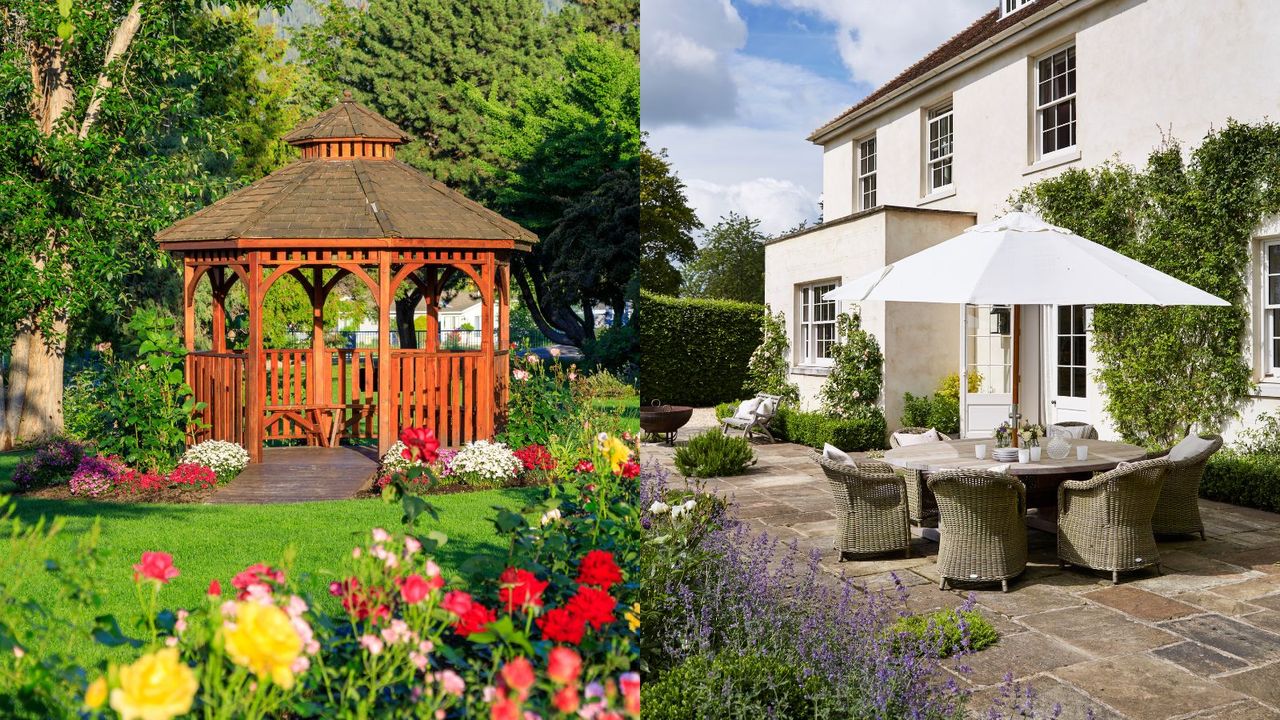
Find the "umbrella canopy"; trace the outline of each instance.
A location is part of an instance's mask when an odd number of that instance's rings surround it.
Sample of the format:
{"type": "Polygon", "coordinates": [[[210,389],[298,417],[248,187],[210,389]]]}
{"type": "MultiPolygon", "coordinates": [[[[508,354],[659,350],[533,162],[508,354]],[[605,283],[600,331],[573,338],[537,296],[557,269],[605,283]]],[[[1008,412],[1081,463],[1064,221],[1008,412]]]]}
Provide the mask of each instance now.
{"type": "Polygon", "coordinates": [[[825,294],[824,299],[855,301],[889,301],[992,305],[1083,305],[1106,304],[1198,305],[1226,306],[1230,303],[1121,254],[1024,212],[1013,212],[991,222],[970,227],[960,235],[896,262],[825,294]]]}

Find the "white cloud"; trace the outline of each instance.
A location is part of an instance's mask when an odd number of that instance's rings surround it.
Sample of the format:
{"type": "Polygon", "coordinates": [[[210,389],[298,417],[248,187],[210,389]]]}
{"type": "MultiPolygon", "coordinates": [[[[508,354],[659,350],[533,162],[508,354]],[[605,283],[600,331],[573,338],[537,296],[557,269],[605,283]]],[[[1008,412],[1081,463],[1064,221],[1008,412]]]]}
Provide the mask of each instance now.
{"type": "Polygon", "coordinates": [[[645,26],[641,38],[642,117],[647,125],[680,124],[699,125],[731,119],[737,108],[736,87],[730,71],[728,59],[733,51],[742,47],[746,40],[746,25],[728,0],[645,0],[642,5],[645,26]]]}
{"type": "Polygon", "coordinates": [[[787,129],[802,138],[808,133],[797,129],[816,127],[849,105],[854,92],[851,85],[822,77],[800,66],[738,53],[733,59],[731,70],[738,97],[737,122],[748,127],[787,129]]]}
{"type": "Polygon", "coordinates": [[[887,81],[987,12],[997,7],[996,0],[896,0],[892,4],[880,0],[750,0],[758,4],[771,5],[815,14],[836,26],[836,42],[843,62],[854,81],[877,87],[887,81]]]}
{"type": "Polygon", "coordinates": [[[802,220],[814,221],[818,215],[818,206],[812,191],[790,180],[766,177],[752,179],[725,185],[696,179],[687,180],[688,197],[703,223],[708,229],[731,211],[760,221],[760,230],[771,237],[795,226],[802,220]]]}

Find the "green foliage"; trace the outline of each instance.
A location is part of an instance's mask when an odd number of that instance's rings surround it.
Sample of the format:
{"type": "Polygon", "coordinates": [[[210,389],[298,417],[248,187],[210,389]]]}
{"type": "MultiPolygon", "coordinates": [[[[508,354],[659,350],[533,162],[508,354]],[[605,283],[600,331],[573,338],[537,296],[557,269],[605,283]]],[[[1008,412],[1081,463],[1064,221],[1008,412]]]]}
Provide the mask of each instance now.
{"type": "Polygon", "coordinates": [[[1280,211],[1280,125],[1269,122],[1247,125],[1229,121],[1225,127],[1210,132],[1185,162],[1176,142],[1152,152],[1143,171],[1112,162],[1090,170],[1072,170],[1023,190],[1020,199],[1038,207],[1049,220],[1233,303],[1230,308],[1194,307],[1098,306],[1093,317],[1093,340],[1100,366],[1096,377],[1107,390],[1107,412],[1126,440],[1147,445],[1170,445],[1194,426],[1215,429],[1236,414],[1239,401],[1251,391],[1251,373],[1243,346],[1248,326],[1246,288],[1252,231],[1263,217],[1280,211]]]}
{"type": "Polygon", "coordinates": [[[570,417],[570,411],[574,406],[574,397],[564,369],[559,363],[538,361],[537,356],[529,354],[522,357],[513,355],[506,426],[497,439],[512,448],[520,448],[533,444],[546,445],[557,428],[570,417]]]}
{"type": "Polygon", "coordinates": [[[743,474],[749,466],[754,465],[756,461],[750,442],[741,437],[725,435],[717,429],[711,429],[689,440],[687,445],[678,448],[675,453],[674,460],[676,466],[682,474],[688,477],[725,477],[743,474]]]}
{"type": "Polygon", "coordinates": [[[784,313],[771,314],[769,306],[766,304],[762,318],[762,338],[760,344],[751,355],[748,365],[748,390],[779,396],[785,401],[795,405],[799,403],[799,386],[789,380],[790,362],[790,347],[786,332],[784,313]]]}
{"type": "Polygon", "coordinates": [[[636,390],[633,384],[622,379],[607,370],[602,370],[589,375],[581,380],[581,386],[584,392],[594,398],[605,398],[614,399],[635,397],[636,390]]]}
{"type": "MultiPolygon", "coordinates": [[[[936,395],[958,402],[960,394],[959,385],[959,375],[956,371],[945,376],[939,383],[936,390],[936,395]]],[[[979,391],[983,377],[981,373],[971,369],[967,376],[968,393],[975,393],[979,391]]]]}
{"type": "Polygon", "coordinates": [[[172,319],[150,310],[140,309],[125,327],[132,340],[126,343],[126,356],[119,357],[107,350],[98,366],[87,368],[73,381],[67,400],[73,408],[67,415],[67,431],[69,435],[94,444],[97,454],[118,456],[131,467],[168,472],[184,450],[188,432],[196,421],[194,415],[204,404],[197,404],[184,380],[183,363],[185,351],[172,319]]]}
{"type": "Polygon", "coordinates": [[[782,407],[773,422],[774,434],[793,442],[820,449],[825,444],[830,444],[848,452],[878,449],[884,448],[887,429],[885,418],[879,407],[872,405],[862,405],[848,417],[838,418],[817,412],[805,412],[782,407]]]}
{"type": "Polygon", "coordinates": [[[726,711],[734,717],[752,717],[799,718],[814,717],[815,709],[811,698],[821,695],[820,680],[815,676],[806,679],[798,666],[776,655],[722,653],[711,657],[700,655],[690,657],[663,675],[659,680],[642,685],[642,703],[646,720],[709,720],[726,716],[726,711]]]}
{"type": "Polygon", "coordinates": [[[690,262],[698,251],[691,232],[702,228],[702,224],[688,203],[684,184],[671,168],[665,149],[654,152],[645,143],[642,147],[640,164],[641,172],[640,196],[641,206],[641,257],[640,266],[644,287],[649,292],[674,295],[679,291],[681,278],[675,264],[690,262]]]}
{"type": "Polygon", "coordinates": [[[945,609],[922,615],[909,615],[901,618],[890,627],[888,632],[896,636],[895,645],[926,643],[930,647],[938,647],[939,657],[948,657],[962,650],[977,652],[995,644],[999,637],[995,627],[977,611],[958,611],[954,609],[945,609]],[[964,634],[961,629],[960,622],[962,618],[968,632],[969,645],[966,649],[963,645],[964,634]]]}
{"type": "Polygon", "coordinates": [[[1269,454],[1280,455],[1280,414],[1262,413],[1256,418],[1252,424],[1240,432],[1237,444],[1240,451],[1245,454],[1269,454]]]}
{"type": "Polygon", "coordinates": [[[667,403],[703,406],[725,401],[741,396],[746,383],[748,361],[761,339],[761,306],[722,300],[682,299],[652,294],[641,292],[638,316],[641,348],[640,396],[643,403],[656,399],[667,403]]]}
{"type": "Polygon", "coordinates": [[[740,401],[732,401],[728,402],[716,404],[714,410],[718,422],[735,414],[740,401]]]}
{"type": "Polygon", "coordinates": [[[848,418],[864,416],[865,408],[878,403],[883,379],[883,357],[878,342],[874,336],[861,328],[859,314],[856,309],[850,313],[842,313],[837,318],[837,342],[831,347],[832,367],[830,373],[820,389],[819,396],[824,412],[834,417],[848,418]]]}
{"type": "Polygon", "coordinates": [[[1206,466],[1200,489],[1200,495],[1206,498],[1274,512],[1280,511],[1280,454],[1269,452],[1259,452],[1255,453],[1224,449],[1211,457],[1206,466]]]}
{"type": "Polygon", "coordinates": [[[760,303],[764,301],[764,265],[765,255],[764,242],[769,238],[759,230],[760,221],[731,212],[708,230],[694,258],[684,266],[682,292],[685,296],[723,299],[760,303]]]}
{"type": "Polygon", "coordinates": [[[945,396],[941,389],[936,395],[916,396],[909,392],[904,393],[903,413],[900,421],[904,427],[932,427],[945,434],[954,434],[960,431],[959,400],[945,396]]]}

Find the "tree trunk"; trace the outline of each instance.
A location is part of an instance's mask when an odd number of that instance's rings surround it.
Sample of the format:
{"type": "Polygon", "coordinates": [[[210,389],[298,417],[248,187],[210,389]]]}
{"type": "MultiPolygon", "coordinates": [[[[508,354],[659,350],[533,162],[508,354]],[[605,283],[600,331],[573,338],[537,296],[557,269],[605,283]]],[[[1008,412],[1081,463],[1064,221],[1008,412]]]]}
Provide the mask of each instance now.
{"type": "Polygon", "coordinates": [[[414,313],[415,309],[422,299],[422,293],[416,289],[395,300],[395,319],[400,342],[400,349],[417,349],[416,332],[414,313]]]}
{"type": "Polygon", "coordinates": [[[57,321],[52,329],[57,339],[51,339],[38,331],[31,333],[28,354],[25,393],[26,405],[21,417],[17,437],[17,442],[26,443],[42,439],[61,432],[63,428],[63,418],[62,405],[66,325],[65,321],[57,321]]]}

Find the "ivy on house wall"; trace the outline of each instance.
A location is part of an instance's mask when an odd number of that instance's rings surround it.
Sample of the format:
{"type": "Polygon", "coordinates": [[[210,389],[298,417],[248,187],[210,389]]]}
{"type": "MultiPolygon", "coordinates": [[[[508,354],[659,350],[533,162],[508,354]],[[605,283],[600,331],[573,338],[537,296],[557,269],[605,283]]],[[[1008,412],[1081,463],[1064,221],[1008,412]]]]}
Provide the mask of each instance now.
{"type": "Polygon", "coordinates": [[[1016,199],[1035,206],[1046,219],[1231,302],[1232,307],[1171,307],[1104,305],[1095,309],[1092,331],[1099,366],[1096,376],[1107,394],[1106,410],[1125,439],[1149,446],[1172,444],[1193,427],[1213,431],[1237,413],[1241,400],[1252,391],[1252,371],[1245,357],[1249,314],[1246,291],[1253,230],[1265,216],[1280,212],[1280,125],[1273,123],[1243,124],[1231,121],[1223,128],[1210,132],[1185,160],[1181,147],[1174,141],[1151,153],[1144,170],[1113,162],[1090,169],[1068,171],[1024,189],[1016,199]]]}

